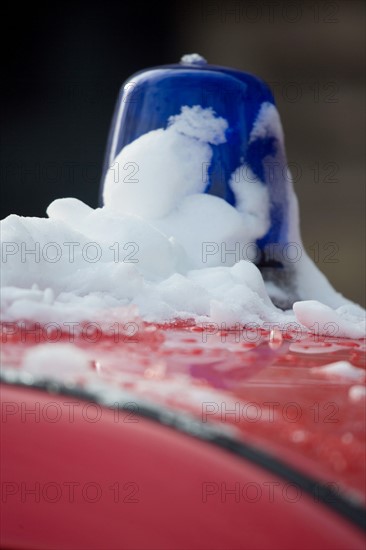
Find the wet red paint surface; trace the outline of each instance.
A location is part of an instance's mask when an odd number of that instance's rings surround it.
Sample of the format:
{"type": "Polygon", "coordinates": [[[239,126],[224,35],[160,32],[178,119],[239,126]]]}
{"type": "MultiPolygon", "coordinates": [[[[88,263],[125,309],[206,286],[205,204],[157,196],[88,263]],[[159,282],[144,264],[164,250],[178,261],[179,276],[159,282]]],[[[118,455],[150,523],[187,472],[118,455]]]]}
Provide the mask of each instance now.
{"type": "Polygon", "coordinates": [[[90,325],[82,334],[76,335],[49,330],[47,334],[36,328],[33,332],[3,326],[2,364],[8,368],[22,369],[24,353],[35,346],[47,343],[51,350],[54,342],[70,343],[85,350],[90,358],[90,368],[95,378],[107,383],[109,387],[126,389],[134,395],[177,410],[192,413],[203,423],[220,423],[233,429],[236,437],[252,443],[319,480],[331,483],[337,491],[353,494],[357,500],[365,501],[365,394],[363,389],[365,382],[365,340],[349,340],[287,332],[243,329],[230,331],[221,331],[215,326],[178,323],[162,326],[135,322],[123,330],[101,333],[90,325]],[[322,366],[342,362],[343,368],[340,373],[323,371],[322,366]]]}

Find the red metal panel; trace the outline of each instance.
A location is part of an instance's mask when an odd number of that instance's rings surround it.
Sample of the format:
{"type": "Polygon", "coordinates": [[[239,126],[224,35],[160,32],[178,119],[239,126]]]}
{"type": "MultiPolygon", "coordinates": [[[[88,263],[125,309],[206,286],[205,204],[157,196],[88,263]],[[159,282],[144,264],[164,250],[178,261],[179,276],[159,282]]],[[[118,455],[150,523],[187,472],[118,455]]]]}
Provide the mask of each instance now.
{"type": "Polygon", "coordinates": [[[14,405],[12,414],[2,415],[2,486],[1,543],[3,548],[87,549],[210,549],[261,549],[364,549],[364,539],[356,528],[307,495],[295,492],[280,479],[259,468],[220,449],[145,419],[135,417],[132,422],[116,417],[115,412],[104,408],[97,413],[85,402],[79,402],[70,416],[70,397],[49,394],[31,389],[2,386],[2,402],[14,405]]]}

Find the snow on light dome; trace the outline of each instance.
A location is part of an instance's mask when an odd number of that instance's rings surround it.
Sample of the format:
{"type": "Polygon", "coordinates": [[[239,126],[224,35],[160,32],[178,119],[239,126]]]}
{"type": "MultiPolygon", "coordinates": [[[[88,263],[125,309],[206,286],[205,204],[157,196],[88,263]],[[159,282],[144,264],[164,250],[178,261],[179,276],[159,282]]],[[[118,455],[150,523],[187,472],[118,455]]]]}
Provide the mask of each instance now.
{"type": "MultiPolygon", "coordinates": [[[[108,170],[104,188],[104,207],[94,209],[74,198],[56,199],[47,209],[48,219],[11,215],[1,221],[2,250],[1,308],[3,321],[29,320],[42,322],[55,321],[111,320],[123,316],[130,306],[136,307],[142,319],[155,322],[165,322],[176,318],[220,322],[228,325],[271,322],[280,325],[296,321],[309,328],[317,321],[323,327],[330,320],[338,325],[339,335],[357,337],[365,332],[364,310],[338,294],[305,253],[294,266],[293,276],[300,299],[293,310],[284,312],[273,305],[268,294],[273,283],[264,283],[261,273],[254,263],[227,253],[224,259],[218,243],[224,243],[228,250],[234,250],[237,243],[255,242],[267,232],[269,220],[268,188],[246,169],[248,179],[244,195],[239,174],[232,174],[230,185],[237,199],[237,209],[218,196],[203,193],[208,170],[214,149],[226,140],[227,121],[215,114],[213,109],[183,106],[180,113],[170,118],[167,127],[148,132],[122,149],[116,159],[116,165],[108,170]],[[126,178],[126,173],[115,168],[129,163],[138,167],[138,178],[126,178]]],[[[277,111],[273,106],[262,108],[253,129],[256,134],[265,135],[269,127],[282,132],[277,111]]],[[[301,244],[296,199],[290,180],[288,192],[291,198],[291,239],[301,244]]]]}
{"type": "Polygon", "coordinates": [[[207,63],[206,59],[204,57],[197,53],[193,53],[191,54],[186,54],[182,56],[180,61],[182,64],[193,65],[202,65],[207,63]]]}

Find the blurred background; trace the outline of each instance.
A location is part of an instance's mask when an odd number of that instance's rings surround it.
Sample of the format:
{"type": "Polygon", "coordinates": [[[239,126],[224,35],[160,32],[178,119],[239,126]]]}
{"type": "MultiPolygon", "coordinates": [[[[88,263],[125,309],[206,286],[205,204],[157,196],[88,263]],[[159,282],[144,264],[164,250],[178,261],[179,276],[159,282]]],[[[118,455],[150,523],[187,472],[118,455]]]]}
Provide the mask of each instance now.
{"type": "Polygon", "coordinates": [[[287,155],[300,202],[302,234],[308,252],[339,291],[365,306],[365,5],[362,0],[329,1],[315,0],[302,1],[260,0],[159,2],[119,1],[90,2],[26,3],[19,9],[16,3],[9,3],[6,24],[5,65],[2,82],[1,193],[1,219],[11,213],[27,216],[44,216],[48,204],[55,198],[74,196],[96,207],[105,146],[115,100],[120,86],[129,75],[145,67],[177,62],[184,53],[198,52],[211,63],[231,66],[254,73],[269,83],[274,93],[286,135],[287,155]]]}

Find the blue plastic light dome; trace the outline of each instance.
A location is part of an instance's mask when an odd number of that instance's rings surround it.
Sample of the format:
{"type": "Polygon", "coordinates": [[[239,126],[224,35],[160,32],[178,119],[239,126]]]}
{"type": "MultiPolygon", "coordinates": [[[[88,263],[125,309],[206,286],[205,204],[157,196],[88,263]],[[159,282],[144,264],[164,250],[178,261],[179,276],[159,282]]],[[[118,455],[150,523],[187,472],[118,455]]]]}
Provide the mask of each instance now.
{"type": "Polygon", "coordinates": [[[283,142],[275,135],[265,135],[253,141],[250,137],[257,117],[263,103],[274,105],[274,98],[268,86],[258,78],[248,73],[225,67],[210,65],[198,54],[184,55],[180,63],[146,69],[135,74],[128,79],[121,88],[111,126],[107,147],[102,177],[102,191],[106,173],[116,157],[124,147],[144,134],[153,130],[167,127],[169,117],[179,114],[182,107],[199,105],[203,108],[211,107],[217,115],[227,120],[229,126],[226,132],[226,142],[214,147],[212,160],[209,168],[207,185],[204,192],[219,196],[235,207],[235,197],[229,184],[230,177],[236,169],[244,164],[249,167],[255,176],[268,186],[271,205],[270,216],[270,228],[265,236],[258,241],[258,246],[262,250],[269,244],[288,242],[288,199],[286,191],[286,175],[283,170],[286,160],[283,142]],[[268,159],[272,159],[275,166],[283,168],[279,170],[266,170],[265,163],[268,159]]]}

